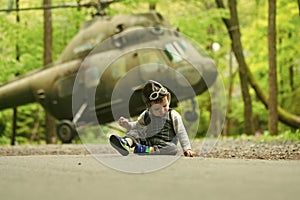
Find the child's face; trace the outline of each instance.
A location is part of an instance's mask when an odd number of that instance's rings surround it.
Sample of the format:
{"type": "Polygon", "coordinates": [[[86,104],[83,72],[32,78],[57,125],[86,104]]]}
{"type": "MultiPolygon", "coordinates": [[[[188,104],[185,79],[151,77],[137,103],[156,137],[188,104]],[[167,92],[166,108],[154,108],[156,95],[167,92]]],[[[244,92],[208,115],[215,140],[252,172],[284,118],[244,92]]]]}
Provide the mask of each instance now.
{"type": "Polygon", "coordinates": [[[160,103],[151,103],[151,105],[150,109],[152,113],[156,116],[162,117],[167,113],[169,109],[169,105],[170,103],[167,97],[168,96],[165,96],[160,103]]]}

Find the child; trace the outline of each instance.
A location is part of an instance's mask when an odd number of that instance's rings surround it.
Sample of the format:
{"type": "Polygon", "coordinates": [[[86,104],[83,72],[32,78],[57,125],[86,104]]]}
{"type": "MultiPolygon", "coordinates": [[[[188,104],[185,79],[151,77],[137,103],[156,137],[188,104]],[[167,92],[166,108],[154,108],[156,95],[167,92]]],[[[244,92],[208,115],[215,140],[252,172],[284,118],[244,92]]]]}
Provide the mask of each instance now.
{"type": "Polygon", "coordinates": [[[149,80],[145,85],[143,89],[143,96],[147,109],[139,116],[137,121],[133,122],[129,122],[126,118],[120,116],[119,122],[120,126],[126,128],[128,132],[125,137],[120,137],[116,135],[110,135],[110,143],[118,152],[124,156],[128,155],[130,148],[134,148],[134,153],[141,154],[177,155],[177,144],[179,140],[185,156],[191,157],[196,156],[195,152],[191,150],[190,142],[181,118],[178,112],[169,108],[171,99],[171,95],[166,88],[156,81],[149,80]]]}

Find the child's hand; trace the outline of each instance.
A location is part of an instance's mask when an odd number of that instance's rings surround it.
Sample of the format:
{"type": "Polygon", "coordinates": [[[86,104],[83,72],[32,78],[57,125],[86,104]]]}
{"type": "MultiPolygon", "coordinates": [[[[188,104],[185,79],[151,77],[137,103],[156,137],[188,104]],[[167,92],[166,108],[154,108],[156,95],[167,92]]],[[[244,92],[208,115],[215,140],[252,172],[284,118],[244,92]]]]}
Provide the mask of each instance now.
{"type": "Polygon", "coordinates": [[[127,129],[128,132],[130,129],[131,131],[132,127],[129,122],[128,119],[124,118],[125,117],[120,117],[118,121],[119,125],[127,129]]]}
{"type": "Polygon", "coordinates": [[[185,156],[188,157],[196,157],[199,155],[197,153],[189,149],[190,150],[186,150],[184,153],[185,156]]]}

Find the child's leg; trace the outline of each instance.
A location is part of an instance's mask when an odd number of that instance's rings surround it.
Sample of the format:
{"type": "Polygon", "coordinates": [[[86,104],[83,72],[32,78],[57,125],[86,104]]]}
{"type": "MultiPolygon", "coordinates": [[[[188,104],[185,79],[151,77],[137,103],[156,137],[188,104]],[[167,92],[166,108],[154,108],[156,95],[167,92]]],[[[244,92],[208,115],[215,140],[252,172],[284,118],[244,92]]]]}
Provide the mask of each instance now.
{"type": "Polygon", "coordinates": [[[150,154],[155,152],[155,151],[154,147],[149,146],[141,144],[138,143],[138,145],[137,143],[134,149],[134,153],[139,154],[150,154]]]}
{"type": "Polygon", "coordinates": [[[130,153],[129,152],[130,148],[134,147],[134,153],[143,154],[153,153],[154,152],[154,148],[148,145],[146,140],[139,138],[135,138],[129,135],[128,135],[124,137],[120,137],[116,135],[111,135],[109,141],[110,139],[110,143],[121,155],[126,156],[130,153]]]}
{"type": "Polygon", "coordinates": [[[178,150],[177,146],[173,143],[169,142],[166,142],[166,143],[158,145],[150,146],[144,145],[139,143],[137,144],[136,145],[134,149],[134,153],[141,154],[148,154],[165,155],[176,155],[178,151],[178,150]]]}
{"type": "Polygon", "coordinates": [[[159,138],[155,137],[152,137],[149,139],[152,144],[154,144],[156,154],[165,155],[176,155],[178,151],[177,145],[174,143],[169,141],[165,141],[159,138]]]}
{"type": "Polygon", "coordinates": [[[175,145],[175,144],[171,142],[167,142],[163,145],[159,145],[159,154],[164,155],[176,155],[178,151],[177,145],[175,145]]]}
{"type": "Polygon", "coordinates": [[[124,138],[127,142],[130,148],[131,147],[133,146],[133,140],[130,138],[125,136],[124,138]]]}
{"type": "Polygon", "coordinates": [[[150,142],[147,138],[135,137],[133,135],[129,135],[129,133],[126,137],[126,141],[127,139],[129,144],[130,143],[132,148],[133,146],[134,148],[134,153],[141,154],[145,154],[154,153],[155,151],[154,147],[152,147],[150,142]]]}

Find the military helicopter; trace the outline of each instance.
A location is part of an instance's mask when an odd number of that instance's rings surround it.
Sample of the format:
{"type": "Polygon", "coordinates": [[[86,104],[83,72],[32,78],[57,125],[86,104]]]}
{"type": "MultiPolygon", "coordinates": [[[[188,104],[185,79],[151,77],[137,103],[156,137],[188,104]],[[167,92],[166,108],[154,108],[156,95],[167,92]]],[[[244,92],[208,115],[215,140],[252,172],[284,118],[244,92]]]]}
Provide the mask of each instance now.
{"type": "MultiPolygon", "coordinates": [[[[57,61],[50,67],[41,69],[30,73],[5,84],[0,87],[0,110],[35,102],[39,103],[60,122],[57,127],[57,135],[63,143],[70,143],[76,134],[76,124],[104,124],[114,121],[118,115],[124,115],[130,117],[138,115],[145,108],[141,95],[141,87],[147,80],[151,79],[161,82],[171,91],[172,97],[171,106],[177,105],[178,101],[192,98],[205,92],[214,82],[217,76],[216,63],[202,51],[196,50],[192,43],[182,36],[175,27],[171,26],[168,20],[153,9],[146,13],[109,16],[104,14],[102,9],[101,14],[84,23],[79,32],[66,47],[57,61]]],[[[188,114],[188,119],[195,120],[195,106],[188,114]]],[[[107,7],[107,1],[102,7],[107,7]]]]}

